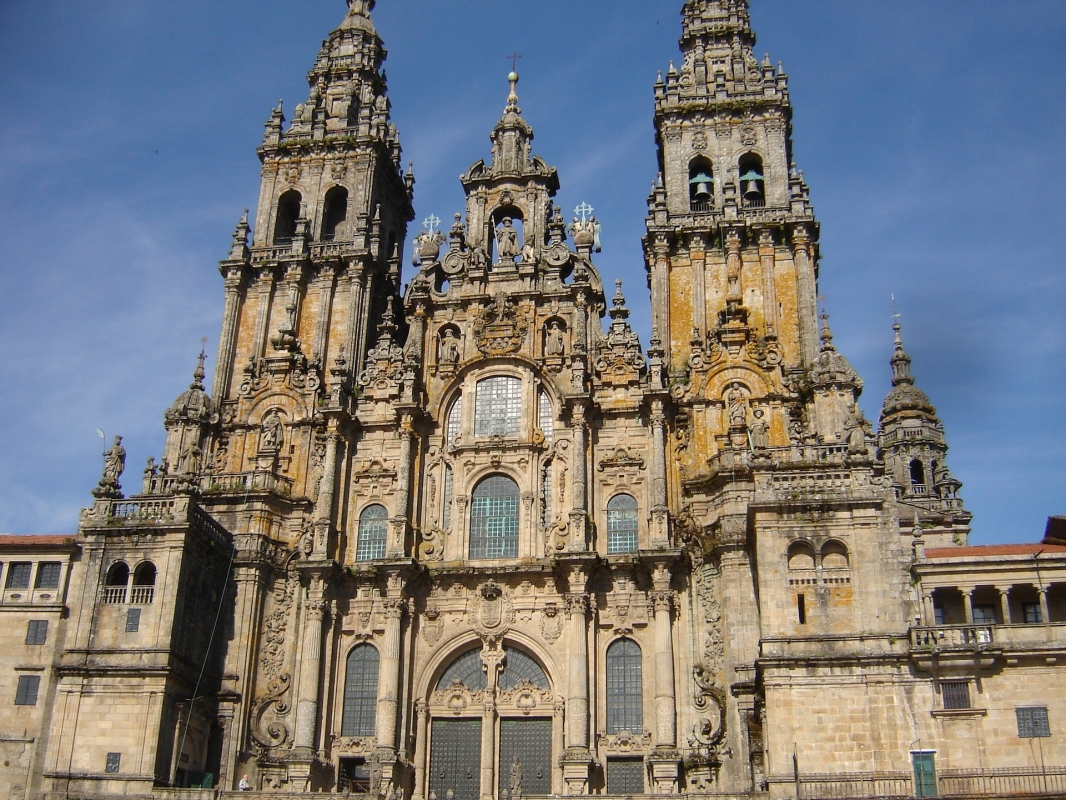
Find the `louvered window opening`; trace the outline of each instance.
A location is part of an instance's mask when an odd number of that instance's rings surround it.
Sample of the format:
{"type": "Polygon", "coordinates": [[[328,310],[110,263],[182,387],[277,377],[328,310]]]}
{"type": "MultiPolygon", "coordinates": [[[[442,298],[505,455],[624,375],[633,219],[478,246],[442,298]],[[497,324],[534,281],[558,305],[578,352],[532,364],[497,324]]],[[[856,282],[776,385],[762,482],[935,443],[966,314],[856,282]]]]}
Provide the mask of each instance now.
{"type": "Polygon", "coordinates": [[[461,432],[462,412],[462,396],[460,395],[455,401],[452,406],[448,417],[446,433],[446,445],[454,442],[459,436],[461,432]]]}
{"type": "Polygon", "coordinates": [[[608,553],[626,553],[635,552],[638,548],[638,526],[637,515],[638,507],[637,502],[632,496],[623,494],[614,496],[608,504],[607,516],[608,520],[608,553]]]}
{"type": "Polygon", "coordinates": [[[517,484],[507,476],[497,475],[483,480],[474,491],[471,504],[470,531],[470,559],[516,558],[518,553],[518,523],[519,493],[517,484]]]}
{"type": "Polygon", "coordinates": [[[608,648],[606,662],[607,734],[616,734],[624,731],[638,735],[643,734],[643,713],[642,653],[639,646],[631,639],[619,639],[608,648]]]}
{"type": "Polygon", "coordinates": [[[522,384],[519,379],[510,377],[496,377],[483,380],[477,384],[475,414],[475,436],[480,437],[502,436],[507,437],[517,436],[520,432],[521,418],[521,394],[522,384]]]}
{"type": "Polygon", "coordinates": [[[551,404],[546,392],[540,391],[538,401],[539,409],[539,421],[538,425],[545,437],[546,442],[550,443],[553,441],[554,427],[554,422],[551,404]]]}
{"type": "Polygon", "coordinates": [[[442,675],[438,683],[438,688],[443,689],[453,684],[458,683],[473,691],[486,689],[486,677],[479,651],[475,649],[466,652],[455,659],[442,675]]]}
{"type": "Polygon", "coordinates": [[[379,505],[372,505],[363,511],[360,517],[356,561],[370,561],[384,558],[387,532],[387,521],[388,515],[385,508],[379,505]]]}
{"type": "Polygon", "coordinates": [[[373,736],[375,732],[375,725],[378,687],[379,653],[372,645],[362,644],[353,649],[347,660],[342,718],[342,736],[353,737],[364,737],[373,736]]]}

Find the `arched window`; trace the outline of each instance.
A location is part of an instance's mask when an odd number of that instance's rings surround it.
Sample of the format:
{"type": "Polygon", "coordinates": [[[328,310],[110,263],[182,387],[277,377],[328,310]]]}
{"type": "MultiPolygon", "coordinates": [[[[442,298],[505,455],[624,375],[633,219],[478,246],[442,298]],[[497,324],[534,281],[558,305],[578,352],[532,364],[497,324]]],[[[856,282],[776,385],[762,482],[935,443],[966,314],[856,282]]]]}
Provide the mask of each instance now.
{"type": "Polygon", "coordinates": [[[815,554],[813,548],[808,544],[804,542],[798,542],[793,544],[789,547],[788,554],[788,566],[789,570],[813,570],[815,567],[815,554]]]}
{"type": "Polygon", "coordinates": [[[526,681],[540,688],[545,689],[549,688],[548,679],[543,669],[533,658],[523,651],[505,645],[506,660],[504,669],[499,681],[499,687],[503,690],[509,690],[515,688],[519,683],[526,681]]]}
{"type": "Polygon", "coordinates": [[[326,193],[323,212],[322,233],[322,241],[330,241],[336,239],[338,232],[343,233],[343,225],[347,219],[348,191],[342,187],[333,187],[326,193]]]}
{"type": "Polygon", "coordinates": [[[475,423],[475,437],[516,436],[520,433],[521,415],[521,395],[522,383],[518,378],[503,376],[499,376],[479,381],[476,388],[475,423]]]}
{"type": "Polygon", "coordinates": [[[919,486],[924,487],[926,484],[924,468],[920,460],[915,459],[911,461],[909,469],[911,482],[912,486],[919,486]]]}
{"type": "Polygon", "coordinates": [[[503,475],[492,475],[482,481],[473,492],[471,505],[469,554],[471,559],[515,558],[518,554],[518,523],[519,489],[513,480],[503,475]]]}
{"type": "Polygon", "coordinates": [[[625,494],[621,494],[613,496],[607,505],[608,553],[626,553],[635,552],[638,548],[637,502],[632,496],[625,494]]]}
{"type": "Polygon", "coordinates": [[[712,166],[708,159],[699,156],[691,162],[689,168],[689,187],[690,207],[692,211],[699,212],[709,211],[713,207],[714,195],[714,183],[712,166]]]}
{"type": "Polygon", "coordinates": [[[849,566],[849,561],[847,548],[841,542],[835,541],[830,541],[825,544],[822,549],[822,556],[821,560],[823,569],[847,569],[849,566]]]}
{"type": "MultiPolygon", "coordinates": [[[[127,586],[129,582],[130,572],[129,566],[124,561],[118,561],[109,568],[105,579],[104,596],[104,603],[111,604],[120,604],[125,603],[126,599],[127,586]]],[[[9,574],[9,587],[10,585],[10,572],[9,574]]]]}
{"type": "Polygon", "coordinates": [[[607,716],[606,725],[608,734],[615,734],[623,731],[639,735],[643,734],[643,713],[642,654],[639,646],[632,639],[622,638],[611,644],[606,653],[606,694],[607,716]]]}
{"type": "Polygon", "coordinates": [[[453,443],[459,436],[461,432],[462,414],[462,395],[457,397],[452,406],[447,420],[446,439],[446,444],[453,443]]]}
{"type": "Polygon", "coordinates": [[[550,400],[546,392],[541,390],[538,396],[538,426],[543,433],[545,437],[546,442],[550,443],[553,441],[554,429],[554,417],[550,400]]]}
{"type": "Polygon", "coordinates": [[[349,737],[366,737],[374,735],[378,688],[379,654],[376,648],[364,643],[355,647],[348,656],[344,689],[344,699],[341,736],[349,737]]]}
{"type": "Polygon", "coordinates": [[[131,592],[131,603],[140,605],[151,604],[154,600],[154,590],[157,574],[156,566],[150,562],[145,562],[137,566],[134,572],[133,585],[131,592]]]}
{"type": "Polygon", "coordinates": [[[301,215],[302,197],[298,191],[291,190],[284,193],[279,199],[273,240],[275,245],[291,243],[296,233],[296,224],[301,215]]]}
{"type": "Polygon", "coordinates": [[[744,205],[750,207],[765,207],[765,176],[762,159],[757,154],[749,153],[741,158],[739,163],[740,185],[741,194],[744,205]]]}
{"type": "Polygon", "coordinates": [[[486,689],[486,676],[478,649],[474,649],[466,652],[455,659],[445,671],[438,682],[438,689],[442,689],[457,683],[462,685],[473,691],[486,689]]]}
{"type": "Polygon", "coordinates": [[[387,523],[388,515],[386,509],[380,505],[371,505],[360,514],[356,561],[368,561],[384,558],[387,532],[387,523]]]}

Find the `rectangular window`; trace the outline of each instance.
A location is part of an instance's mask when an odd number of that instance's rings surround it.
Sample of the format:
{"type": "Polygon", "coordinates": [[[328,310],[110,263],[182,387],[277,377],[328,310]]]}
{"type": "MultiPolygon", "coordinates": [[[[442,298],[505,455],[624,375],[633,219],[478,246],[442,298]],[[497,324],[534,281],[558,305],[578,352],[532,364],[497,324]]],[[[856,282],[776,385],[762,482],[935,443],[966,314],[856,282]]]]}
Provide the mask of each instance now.
{"type": "Polygon", "coordinates": [[[371,778],[370,769],[364,758],[341,758],[338,780],[338,789],[343,792],[349,792],[359,794],[369,793],[371,788],[371,778]]]}
{"type": "Polygon", "coordinates": [[[962,680],[960,681],[942,681],[940,684],[942,693],[944,709],[967,709],[971,708],[969,688],[969,681],[962,680]]]}
{"type": "Polygon", "coordinates": [[[107,753],[106,757],[105,770],[106,773],[117,773],[120,771],[121,753],[107,753]]]}
{"type": "Polygon", "coordinates": [[[797,605],[798,621],[800,625],[806,625],[805,595],[800,593],[797,597],[797,605]]]}
{"type": "Polygon", "coordinates": [[[630,795],[641,794],[645,793],[644,776],[644,760],[639,758],[608,758],[607,763],[607,793],[613,795],[630,795]]]}
{"type": "Polygon", "coordinates": [[[38,567],[35,588],[42,589],[59,589],[62,566],[61,562],[41,562],[38,567]]]}
{"type": "Polygon", "coordinates": [[[45,645],[47,638],[48,620],[30,620],[28,624],[27,634],[25,642],[26,645],[45,645]]]}
{"type": "Polygon", "coordinates": [[[127,610],[125,630],[127,632],[138,632],[142,609],[138,608],[131,608],[127,610]]]}
{"type": "Polygon", "coordinates": [[[476,389],[475,420],[475,436],[480,437],[502,436],[506,437],[519,435],[521,425],[521,405],[522,383],[518,378],[504,377],[493,377],[478,382],[476,389]]]}
{"type": "Polygon", "coordinates": [[[973,620],[975,624],[983,624],[992,625],[997,623],[995,606],[990,604],[973,605],[973,620]]]}
{"type": "Polygon", "coordinates": [[[945,609],[941,606],[934,606],[934,623],[939,626],[947,624],[946,622],[945,609]]]}
{"type": "Polygon", "coordinates": [[[1045,706],[1016,708],[1016,713],[1018,728],[1018,737],[1023,738],[1045,738],[1050,737],[1050,729],[1048,711],[1045,706]]]}
{"type": "Polygon", "coordinates": [[[1025,624],[1038,624],[1043,622],[1041,607],[1038,602],[1026,602],[1022,604],[1023,620],[1025,624]]]}
{"type": "Polygon", "coordinates": [[[19,678],[16,692],[15,705],[20,706],[35,706],[37,702],[40,683],[40,676],[34,675],[21,675],[19,678]]]}
{"type": "Polygon", "coordinates": [[[912,761],[914,773],[915,797],[920,798],[929,798],[937,796],[937,783],[935,767],[935,754],[931,752],[912,752],[912,761]]]}
{"type": "Polygon", "coordinates": [[[9,566],[6,584],[6,589],[28,589],[30,585],[30,581],[32,570],[32,564],[28,562],[13,563],[9,566]]]}

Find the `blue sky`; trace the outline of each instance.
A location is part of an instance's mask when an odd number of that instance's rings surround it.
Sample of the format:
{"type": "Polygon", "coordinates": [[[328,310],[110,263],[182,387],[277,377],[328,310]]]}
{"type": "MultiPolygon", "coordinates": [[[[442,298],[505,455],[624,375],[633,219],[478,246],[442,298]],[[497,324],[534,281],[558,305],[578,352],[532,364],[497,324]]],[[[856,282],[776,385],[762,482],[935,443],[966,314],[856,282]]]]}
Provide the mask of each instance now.
{"type": "MultiPolygon", "coordinates": [[[[270,110],[280,96],[290,110],[307,96],[305,77],[325,36],[344,16],[343,0],[93,0],[4,0],[0,5],[0,215],[6,222],[0,256],[0,337],[6,354],[0,401],[0,531],[20,533],[72,533],[101,468],[99,429],[124,435],[129,450],[126,491],[137,490],[143,461],[162,450],[162,412],[189,383],[201,335],[217,342],[223,292],[217,269],[242,208],[254,206],[258,189],[257,146],[270,110]]],[[[892,292],[896,295],[917,380],[939,409],[951,444],[950,462],[974,516],[974,542],[1037,540],[1049,513],[1066,513],[1066,269],[1066,224],[1061,197],[1066,178],[1066,4],[1059,0],[892,0],[752,0],[759,52],[785,64],[795,107],[795,159],[806,175],[822,228],[822,285],[837,343],[867,382],[862,407],[875,420],[888,386],[892,292]]],[[[451,0],[381,0],[374,17],[388,48],[390,92],[407,159],[415,164],[417,214],[447,219],[464,205],[457,175],[488,152],[488,134],[504,105],[509,52],[521,52],[521,106],[536,132],[535,150],[560,170],[564,210],[589,201],[605,227],[598,264],[606,279],[623,278],[636,326],[647,343],[648,305],[640,247],[647,190],[655,172],[651,91],[656,72],[677,56],[680,0],[451,0]]]]}

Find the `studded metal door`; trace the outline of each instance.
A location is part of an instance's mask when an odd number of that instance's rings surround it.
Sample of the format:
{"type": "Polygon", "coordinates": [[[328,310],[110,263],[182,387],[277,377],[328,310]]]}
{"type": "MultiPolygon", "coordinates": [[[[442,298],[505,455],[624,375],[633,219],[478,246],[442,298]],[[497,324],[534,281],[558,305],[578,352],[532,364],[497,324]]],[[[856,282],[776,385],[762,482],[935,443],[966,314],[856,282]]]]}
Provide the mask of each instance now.
{"type": "Polygon", "coordinates": [[[645,793],[644,775],[645,769],[643,759],[626,758],[622,759],[607,759],[607,793],[614,795],[626,795],[641,794],[645,793]]]}
{"type": "Polygon", "coordinates": [[[524,796],[541,796],[551,794],[552,732],[552,719],[502,719],[500,723],[500,741],[498,775],[498,800],[524,796]]]}
{"type": "Polygon", "coordinates": [[[440,800],[478,800],[480,793],[481,720],[476,719],[433,720],[432,727],[430,770],[430,790],[440,800]]]}

